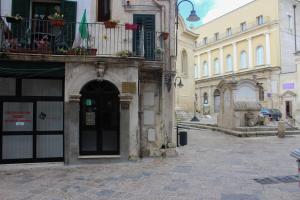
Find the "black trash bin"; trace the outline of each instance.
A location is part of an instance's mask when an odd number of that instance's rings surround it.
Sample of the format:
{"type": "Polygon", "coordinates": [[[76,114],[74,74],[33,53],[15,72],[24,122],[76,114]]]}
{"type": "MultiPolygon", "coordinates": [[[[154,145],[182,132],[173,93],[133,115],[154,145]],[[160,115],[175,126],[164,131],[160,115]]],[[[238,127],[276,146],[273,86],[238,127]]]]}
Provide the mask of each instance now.
{"type": "Polygon", "coordinates": [[[179,140],[180,146],[184,146],[187,145],[187,132],[185,131],[181,131],[179,132],[180,142],[179,140]]]}

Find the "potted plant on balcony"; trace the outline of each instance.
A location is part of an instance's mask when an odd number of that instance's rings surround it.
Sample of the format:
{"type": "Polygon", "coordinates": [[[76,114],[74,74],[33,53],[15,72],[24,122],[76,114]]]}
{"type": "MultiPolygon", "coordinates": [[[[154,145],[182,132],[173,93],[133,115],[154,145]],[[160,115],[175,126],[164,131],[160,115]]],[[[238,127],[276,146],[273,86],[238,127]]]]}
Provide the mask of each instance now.
{"type": "Polygon", "coordinates": [[[6,19],[7,23],[20,23],[24,20],[23,19],[19,14],[16,14],[16,16],[6,16],[6,19]]]}
{"type": "Polygon", "coordinates": [[[82,47],[78,47],[70,49],[67,53],[67,55],[87,55],[88,53],[86,48],[82,47]]]}
{"type": "Polygon", "coordinates": [[[134,31],[138,29],[138,24],[135,24],[125,23],[125,30],[134,30],[134,31]]]}
{"type": "Polygon", "coordinates": [[[162,31],[161,36],[163,39],[163,40],[167,40],[169,37],[169,33],[167,32],[163,32],[162,31]]]}
{"type": "Polygon", "coordinates": [[[131,51],[127,50],[123,50],[123,51],[116,52],[118,53],[116,55],[120,57],[125,58],[132,57],[133,55],[133,53],[131,51]]]}
{"type": "Polygon", "coordinates": [[[108,20],[110,21],[105,21],[104,24],[106,29],[111,29],[116,28],[117,24],[118,26],[119,20],[108,20]]]}
{"type": "Polygon", "coordinates": [[[97,50],[96,48],[88,48],[87,51],[88,56],[89,55],[96,56],[97,50]]]}
{"type": "Polygon", "coordinates": [[[64,16],[63,14],[59,14],[57,11],[55,14],[48,17],[50,19],[50,23],[55,27],[60,27],[64,26],[64,16]]]}

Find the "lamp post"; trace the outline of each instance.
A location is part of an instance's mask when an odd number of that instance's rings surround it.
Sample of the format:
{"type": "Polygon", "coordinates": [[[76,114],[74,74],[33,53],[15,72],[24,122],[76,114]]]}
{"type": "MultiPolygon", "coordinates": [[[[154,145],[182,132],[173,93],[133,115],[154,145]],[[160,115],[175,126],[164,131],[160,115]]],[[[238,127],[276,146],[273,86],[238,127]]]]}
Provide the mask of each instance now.
{"type": "Polygon", "coordinates": [[[194,8],[194,4],[189,0],[182,0],[176,4],[176,55],[177,57],[178,45],[178,32],[179,16],[179,7],[181,3],[186,2],[190,3],[192,5],[192,9],[190,14],[189,17],[186,18],[187,21],[192,22],[196,22],[200,20],[200,17],[198,17],[194,8]]]}

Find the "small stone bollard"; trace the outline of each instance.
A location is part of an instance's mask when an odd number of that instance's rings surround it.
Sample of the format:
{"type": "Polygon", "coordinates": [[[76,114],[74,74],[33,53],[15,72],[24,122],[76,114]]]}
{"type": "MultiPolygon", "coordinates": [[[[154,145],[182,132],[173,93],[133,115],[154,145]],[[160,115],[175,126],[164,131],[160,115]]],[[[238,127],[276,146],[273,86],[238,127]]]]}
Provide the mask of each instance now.
{"type": "Polygon", "coordinates": [[[285,133],[286,129],[285,126],[285,122],[283,121],[279,121],[278,124],[278,129],[277,136],[280,138],[284,138],[285,137],[285,133]]]}

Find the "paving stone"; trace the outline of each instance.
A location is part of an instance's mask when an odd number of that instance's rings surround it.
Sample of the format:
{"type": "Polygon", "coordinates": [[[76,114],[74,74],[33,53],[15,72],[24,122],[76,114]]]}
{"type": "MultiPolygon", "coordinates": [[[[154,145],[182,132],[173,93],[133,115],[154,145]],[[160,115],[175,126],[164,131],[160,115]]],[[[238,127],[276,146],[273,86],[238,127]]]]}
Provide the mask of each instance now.
{"type": "Polygon", "coordinates": [[[254,195],[242,194],[223,194],[221,198],[221,200],[259,200],[259,198],[258,197],[254,195]]]}

